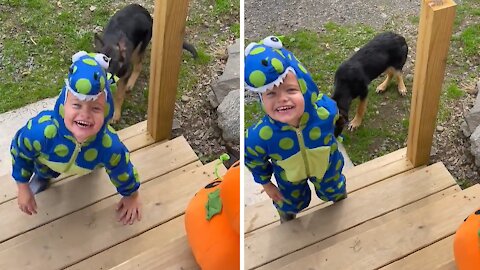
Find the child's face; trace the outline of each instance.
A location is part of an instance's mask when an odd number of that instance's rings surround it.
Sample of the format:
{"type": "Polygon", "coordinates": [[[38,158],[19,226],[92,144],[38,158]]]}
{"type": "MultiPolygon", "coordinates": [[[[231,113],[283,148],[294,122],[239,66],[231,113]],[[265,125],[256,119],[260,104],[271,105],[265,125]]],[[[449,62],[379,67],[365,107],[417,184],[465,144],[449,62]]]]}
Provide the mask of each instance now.
{"type": "Polygon", "coordinates": [[[262,93],[262,99],[265,112],[273,119],[280,122],[288,124],[295,127],[298,127],[301,117],[304,112],[304,98],[299,86],[296,76],[290,71],[285,78],[283,83],[278,86],[275,86],[272,90],[268,90],[264,93],[262,93]]]}
{"type": "Polygon", "coordinates": [[[67,93],[67,99],[65,103],[65,113],[64,122],[66,127],[73,135],[80,144],[88,138],[98,133],[104,122],[105,97],[105,93],[100,94],[96,100],[90,101],[81,101],[71,93],[67,93]]]}

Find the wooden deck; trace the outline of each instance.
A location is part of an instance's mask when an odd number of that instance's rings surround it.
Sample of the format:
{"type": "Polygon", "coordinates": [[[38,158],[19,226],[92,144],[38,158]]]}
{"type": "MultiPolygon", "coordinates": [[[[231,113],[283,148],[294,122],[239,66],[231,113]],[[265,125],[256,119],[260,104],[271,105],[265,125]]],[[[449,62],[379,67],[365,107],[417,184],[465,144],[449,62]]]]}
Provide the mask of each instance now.
{"type": "MultiPolygon", "coordinates": [[[[81,177],[61,177],[47,190],[37,195],[38,215],[27,216],[18,209],[16,198],[16,185],[9,175],[0,176],[0,269],[119,269],[166,269],[170,267],[177,269],[198,269],[187,243],[185,235],[183,213],[188,203],[197,191],[214,179],[214,163],[202,165],[194,152],[183,137],[155,144],[146,132],[146,123],[142,122],[119,132],[120,136],[131,152],[131,159],[137,168],[142,182],[140,191],[143,207],[143,220],[130,226],[124,226],[116,221],[114,208],[120,198],[103,169],[81,177]]],[[[226,170],[223,166],[218,172],[223,174],[226,170]]]]}
{"type": "Polygon", "coordinates": [[[477,185],[462,191],[442,163],[438,163],[413,169],[412,165],[406,158],[406,148],[368,162],[346,171],[348,198],[336,204],[323,203],[313,195],[310,207],[299,215],[298,219],[280,225],[276,211],[269,200],[245,208],[245,269],[357,269],[361,270],[376,269],[416,269],[455,269],[453,258],[453,234],[457,228],[469,214],[476,210],[480,204],[480,186],[477,185]]]}

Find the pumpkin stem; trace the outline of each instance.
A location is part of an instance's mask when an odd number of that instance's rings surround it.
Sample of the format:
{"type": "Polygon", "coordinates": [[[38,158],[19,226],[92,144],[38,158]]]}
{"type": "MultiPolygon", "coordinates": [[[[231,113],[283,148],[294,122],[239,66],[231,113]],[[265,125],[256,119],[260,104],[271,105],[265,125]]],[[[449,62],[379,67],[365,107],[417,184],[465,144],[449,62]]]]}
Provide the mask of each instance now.
{"type": "Polygon", "coordinates": [[[215,172],[214,172],[217,178],[218,179],[223,180],[218,174],[218,167],[221,163],[222,165],[224,161],[228,161],[230,158],[230,156],[226,153],[225,153],[221,155],[220,154],[219,161],[215,166],[215,172]]]}

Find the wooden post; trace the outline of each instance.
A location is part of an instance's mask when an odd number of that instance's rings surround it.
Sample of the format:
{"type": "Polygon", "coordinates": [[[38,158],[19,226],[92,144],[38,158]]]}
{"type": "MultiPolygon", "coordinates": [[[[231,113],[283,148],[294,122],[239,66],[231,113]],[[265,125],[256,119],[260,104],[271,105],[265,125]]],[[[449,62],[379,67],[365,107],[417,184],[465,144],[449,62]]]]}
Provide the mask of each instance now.
{"type": "Polygon", "coordinates": [[[177,86],[181,61],[182,47],[184,36],[185,25],[188,7],[188,0],[156,0],[154,12],[150,72],[147,126],[148,131],[155,141],[170,139],[171,135],[173,116],[174,112],[177,86]]]}
{"type": "Polygon", "coordinates": [[[427,164],[429,160],[439,103],[440,95],[444,78],[445,68],[455,14],[455,8],[456,4],[451,0],[443,0],[443,4],[435,6],[428,5],[431,0],[422,0],[418,34],[414,77],[407,147],[407,157],[415,167],[427,164]]]}

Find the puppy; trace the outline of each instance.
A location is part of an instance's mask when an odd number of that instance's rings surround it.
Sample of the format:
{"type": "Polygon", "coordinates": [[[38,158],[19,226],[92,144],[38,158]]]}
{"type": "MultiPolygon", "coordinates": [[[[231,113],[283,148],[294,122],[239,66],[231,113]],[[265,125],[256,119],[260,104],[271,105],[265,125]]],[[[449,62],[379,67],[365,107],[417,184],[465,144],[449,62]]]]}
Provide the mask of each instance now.
{"type": "Polygon", "coordinates": [[[403,82],[402,69],[406,61],[408,50],[408,46],[403,36],[390,32],[386,32],[378,35],[359,50],[350,58],[341,64],[335,73],[334,84],[334,92],[332,97],[336,102],[339,109],[340,116],[336,123],[335,136],[339,136],[348,121],[349,108],[353,99],[359,97],[360,101],[354,118],[348,125],[349,130],[353,130],[360,126],[366,110],[367,102],[368,86],[372,80],[376,78],[384,72],[388,75],[386,78],[376,89],[377,93],[384,92],[392,78],[396,78],[399,92],[402,96],[406,96],[407,90],[403,82]]]}
{"type": "MultiPolygon", "coordinates": [[[[144,54],[152,35],[153,20],[149,12],[142,6],[135,4],[131,4],[120,10],[113,15],[104,29],[102,37],[96,34],[94,36],[95,50],[106,55],[111,58],[108,72],[112,73],[120,78],[117,84],[117,90],[114,94],[114,115],[112,119],[113,123],[118,122],[121,116],[121,109],[125,96],[125,92],[129,91],[133,88],[140,73],[144,54]]],[[[191,52],[194,58],[198,55],[193,45],[184,42],[182,47],[191,52]]]]}

